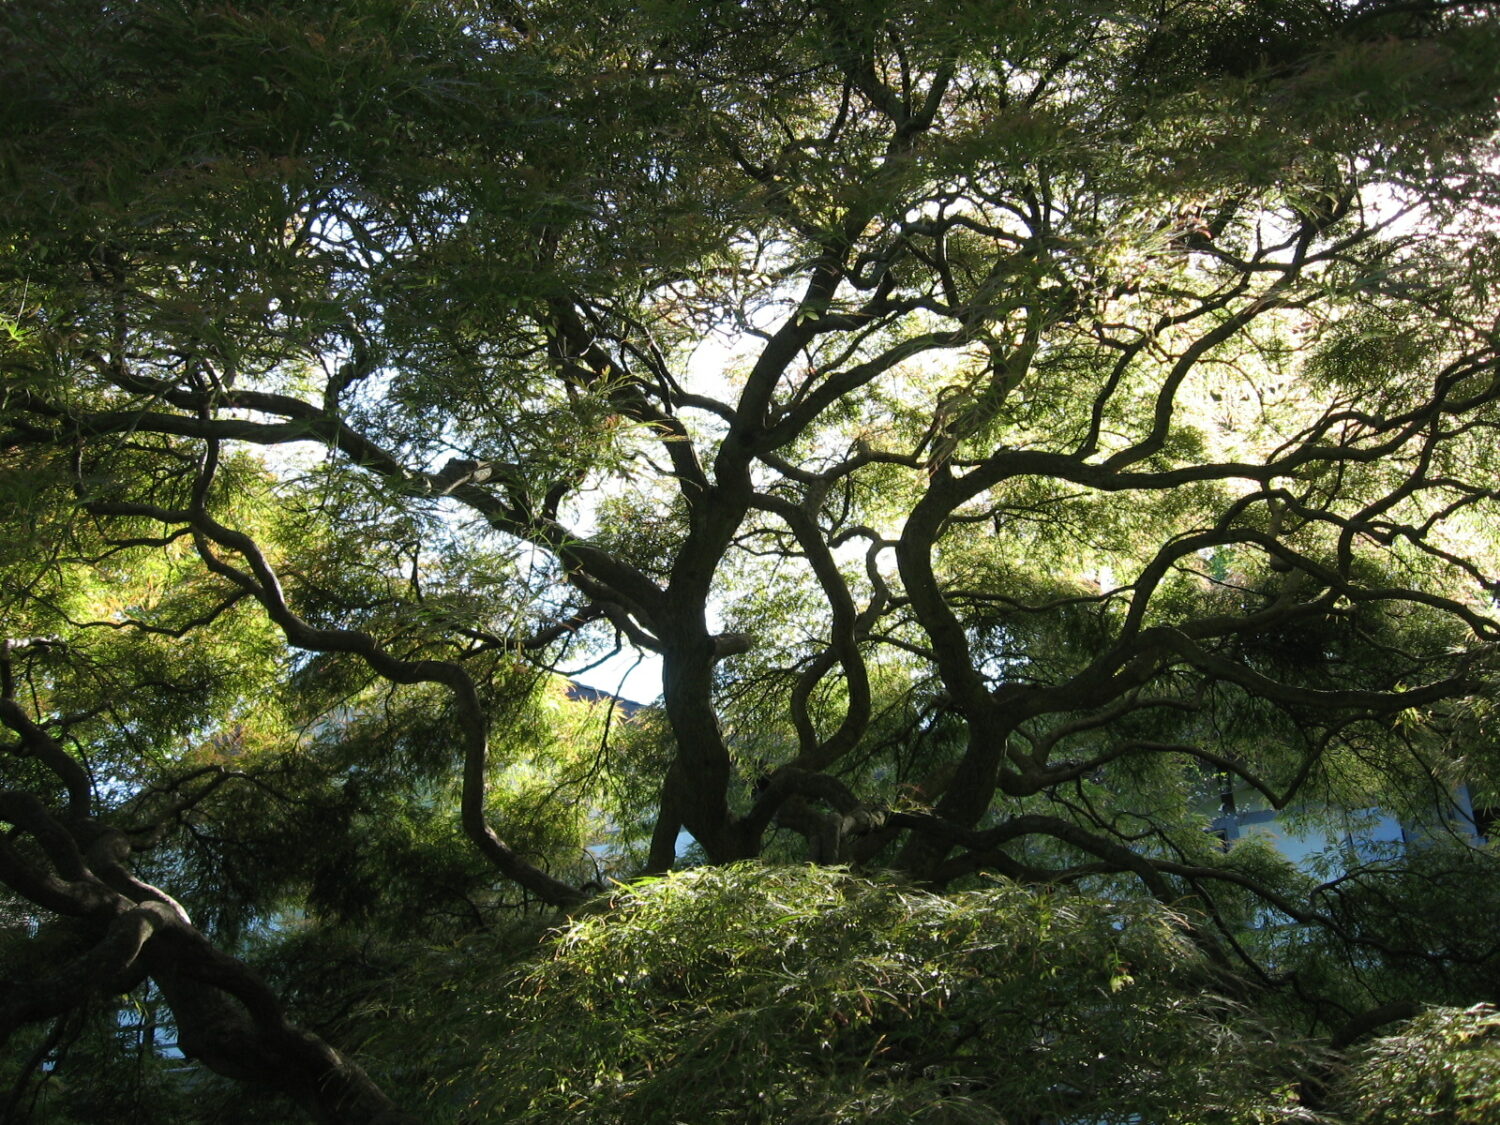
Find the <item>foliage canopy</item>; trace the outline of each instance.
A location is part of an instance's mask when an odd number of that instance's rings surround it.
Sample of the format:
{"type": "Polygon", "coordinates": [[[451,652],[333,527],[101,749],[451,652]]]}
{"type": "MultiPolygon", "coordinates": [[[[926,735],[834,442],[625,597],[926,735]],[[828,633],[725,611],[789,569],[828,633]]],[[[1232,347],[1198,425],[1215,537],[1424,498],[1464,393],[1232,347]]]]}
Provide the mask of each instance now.
{"type": "Polygon", "coordinates": [[[1500,805],[1496,589],[1500,326],[1495,138],[1500,26],[1487,3],[1103,0],[1058,11],[1001,0],[496,3],[16,0],[0,8],[0,81],[14,96],[0,140],[0,643],[0,905],[6,978],[0,1033],[20,1045],[7,1109],[46,1103],[82,1119],[147,1095],[121,1078],[165,1038],[219,1074],[273,1089],[326,1121],[393,1121],[434,1083],[432,1111],[654,1121],[711,1069],[740,1116],[998,1118],[1000,1112],[1157,1120],[1385,1119],[1414,1104],[1467,1121],[1494,1102],[1439,1088],[1453,1066],[1493,1075],[1495,857],[1460,811],[1500,805]],[[563,676],[624,649],[660,663],[660,704],[635,713],[581,704],[563,676]],[[1207,830],[1238,804],[1329,846],[1304,863],[1207,830]],[[1340,1051],[1424,1005],[1444,1005],[1362,1055],[1363,1094],[1339,1083],[1340,1051]],[[562,909],[583,918],[538,955],[500,920],[562,909]],[[608,883],[694,865],[724,868],[595,898],[608,883]],[[445,978],[488,1000],[442,1011],[445,978]],[[1404,847],[1367,831],[1386,814],[1408,825],[1404,847]],[[364,1043],[373,1079],[331,1042],[364,1043]]]}

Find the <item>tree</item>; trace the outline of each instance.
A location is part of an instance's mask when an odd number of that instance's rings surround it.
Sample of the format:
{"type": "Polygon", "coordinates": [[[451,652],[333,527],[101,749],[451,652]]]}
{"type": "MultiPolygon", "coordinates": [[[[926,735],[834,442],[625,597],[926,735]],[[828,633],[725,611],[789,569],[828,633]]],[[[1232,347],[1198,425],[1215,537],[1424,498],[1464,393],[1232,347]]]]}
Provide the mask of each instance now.
{"type": "Polygon", "coordinates": [[[351,0],[324,7],[67,1],[4,8],[6,242],[0,268],[5,631],[0,865],[18,974],[0,1016],[46,1060],[64,1014],[144,986],[188,1053],[222,1074],[270,1085],[329,1120],[397,1119],[395,1104],[349,1058],[298,1024],[244,958],[270,941],[265,967],[303,1013],[349,1008],[381,968],[372,944],[455,938],[514,906],[579,909],[604,877],[666,872],[687,858],[714,866],[760,857],[895,871],[933,891],[985,878],[1112,901],[1157,900],[1207,961],[1264,987],[1261,1014],[1348,1035],[1397,1004],[1494,1000],[1493,860],[1442,812],[1455,785],[1495,801],[1495,428],[1500,425],[1494,136],[1500,39],[1486,4],[1111,3],[1060,14],[995,3],[446,4],[351,0]],[[1312,821],[1380,807],[1431,829],[1421,848],[1330,850],[1321,875],[1204,831],[1219,794],[1241,791],[1312,821]],[[634,721],[575,717],[549,678],[615,647],[660,659],[661,708],[634,721]],[[364,949],[341,973],[305,974],[333,949],[364,949]]]}

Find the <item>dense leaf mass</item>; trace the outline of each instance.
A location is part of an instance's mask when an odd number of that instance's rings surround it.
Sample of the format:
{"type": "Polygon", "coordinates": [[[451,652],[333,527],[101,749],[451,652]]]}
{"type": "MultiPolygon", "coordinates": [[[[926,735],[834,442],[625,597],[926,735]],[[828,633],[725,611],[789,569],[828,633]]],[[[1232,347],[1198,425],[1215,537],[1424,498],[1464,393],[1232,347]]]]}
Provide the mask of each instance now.
{"type": "Polygon", "coordinates": [[[1147,1121],[1480,1121],[1492,1105],[1497,881],[1500,469],[1500,18],[1468,0],[1101,0],[1058,10],[1006,0],[491,0],[10,1],[0,13],[0,708],[0,1117],[260,1120],[299,1109],[332,1123],[459,1118],[1147,1121]]]}
{"type": "Polygon", "coordinates": [[[459,1079],[439,1077],[440,1101],[495,1120],[659,1122],[673,1120],[1006,1122],[1014,1119],[1123,1117],[1167,1121],[1277,1120],[1277,1088],[1297,1077],[1294,1044],[1279,1045],[1235,1001],[1215,993],[1216,975],[1177,917],[1155,903],[1034,892],[1011,885],[941,896],[896,884],[867,882],[834,869],[749,865],[699,870],[637,885],[555,938],[551,956],[500,986],[486,970],[454,981],[454,961],[485,949],[483,938],[457,948],[414,1015],[461,1024],[472,1054],[459,1079]]]}

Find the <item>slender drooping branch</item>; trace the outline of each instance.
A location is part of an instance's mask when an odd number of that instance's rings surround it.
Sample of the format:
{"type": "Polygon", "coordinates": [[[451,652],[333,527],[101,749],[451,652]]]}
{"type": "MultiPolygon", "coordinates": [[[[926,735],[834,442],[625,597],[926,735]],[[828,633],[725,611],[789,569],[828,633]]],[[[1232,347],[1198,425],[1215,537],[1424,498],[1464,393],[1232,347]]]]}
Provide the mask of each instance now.
{"type": "MultiPolygon", "coordinates": [[[[488,720],[473,679],[458,662],[432,659],[406,660],[393,656],[365,631],[312,627],[289,607],[274,569],[253,539],[216,521],[201,504],[190,509],[172,510],[153,505],[99,501],[86,505],[94,514],[140,517],[192,526],[201,560],[211,572],[223,577],[258,601],[291,645],[310,651],[356,655],[376,674],[396,684],[433,683],[450,691],[462,731],[463,751],[461,818],[466,833],[488,860],[505,875],[546,902],[564,907],[584,899],[582,892],[539,869],[516,853],[489,825],[485,809],[489,744],[488,720]],[[230,564],[216,552],[215,547],[235,552],[246,562],[248,572],[230,564]]],[[[212,458],[207,458],[204,476],[212,476],[212,458]]]]}

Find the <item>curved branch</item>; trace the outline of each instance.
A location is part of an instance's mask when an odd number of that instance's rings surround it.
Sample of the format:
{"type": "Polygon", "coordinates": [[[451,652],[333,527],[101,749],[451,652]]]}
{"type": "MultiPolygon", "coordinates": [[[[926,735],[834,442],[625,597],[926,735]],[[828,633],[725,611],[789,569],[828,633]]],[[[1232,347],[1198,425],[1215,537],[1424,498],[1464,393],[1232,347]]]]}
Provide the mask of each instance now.
{"type": "Polygon", "coordinates": [[[807,769],[822,770],[855,745],[869,723],[871,704],[868,671],[858,647],[858,632],[880,614],[880,599],[878,594],[864,614],[857,613],[851,592],[813,516],[799,506],[778,497],[757,494],[752,505],[779,516],[793,532],[815,574],[829,606],[831,646],[828,653],[819,658],[800,677],[793,691],[793,713],[802,746],[796,764],[807,769]],[[842,668],[849,697],[843,720],[829,737],[819,742],[808,713],[807,700],[835,657],[842,668]]]}
{"type": "Polygon", "coordinates": [[[291,645],[311,651],[349,654],[361,658],[376,674],[396,684],[432,683],[445,687],[452,695],[463,735],[464,753],[460,818],[466,833],[488,860],[506,876],[552,905],[568,906],[584,899],[583,893],[522,859],[488,824],[485,811],[488,752],[488,722],[475,685],[465,668],[455,662],[431,659],[405,660],[392,656],[369,634],[356,630],[312,627],[295,614],[287,604],[277,576],[257,544],[249,536],[220,524],[203,510],[174,511],[150,505],[97,503],[87,505],[95,513],[143,516],[169,523],[184,522],[193,527],[199,554],[207,568],[254,596],[291,645]],[[211,545],[236,552],[249,564],[248,574],[220,559],[211,545]]]}

